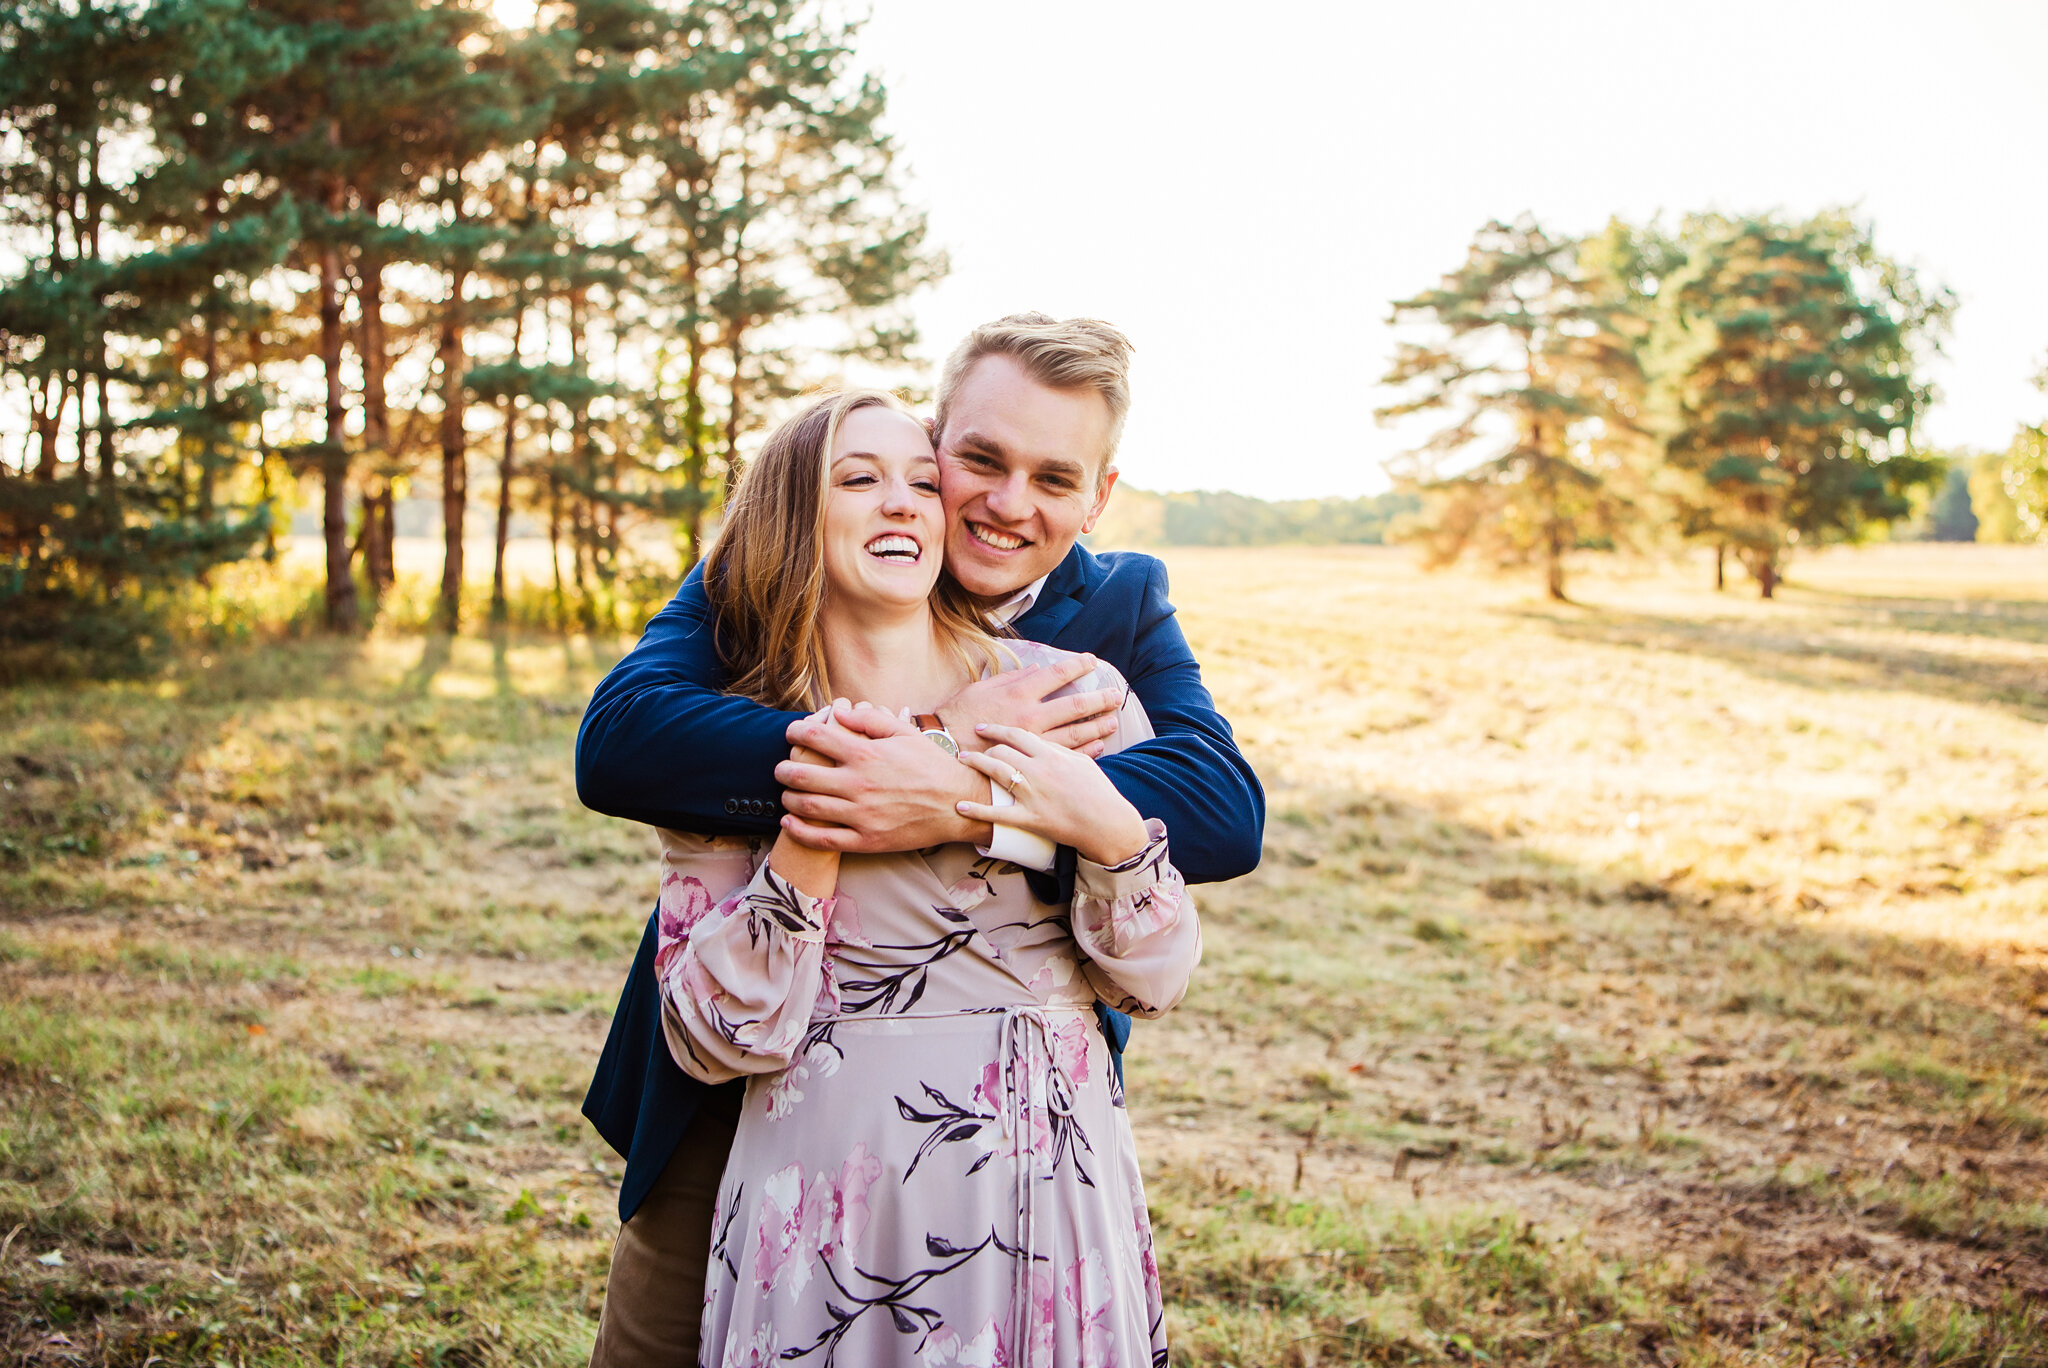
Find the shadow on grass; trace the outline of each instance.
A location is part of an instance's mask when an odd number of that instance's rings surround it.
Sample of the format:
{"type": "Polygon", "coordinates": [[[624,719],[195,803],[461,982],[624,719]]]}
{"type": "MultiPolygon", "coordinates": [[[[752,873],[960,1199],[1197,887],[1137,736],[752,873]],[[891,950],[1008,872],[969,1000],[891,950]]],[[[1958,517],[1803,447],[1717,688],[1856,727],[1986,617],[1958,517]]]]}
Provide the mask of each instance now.
{"type": "Polygon", "coordinates": [[[2048,722],[2048,665],[2012,660],[1974,658],[1905,643],[1847,636],[1848,631],[1904,630],[1942,636],[2048,644],[2048,603],[1979,604],[1968,613],[1942,606],[1947,600],[1875,598],[1801,591],[1836,611],[1774,623],[1750,617],[1693,618],[1587,607],[1575,615],[1537,609],[1518,611],[1513,615],[1541,622],[1562,638],[1649,651],[1670,651],[1724,660],[1770,681],[1816,690],[1855,689],[1910,693],[2002,709],[2029,722],[2048,722]]]}
{"type": "MultiPolygon", "coordinates": [[[[2040,990],[2026,971],[1941,946],[1775,917],[1744,900],[1628,869],[1579,867],[1434,807],[1359,792],[1296,792],[1276,800],[1262,869],[1243,881],[1195,891],[1211,934],[1183,1025],[1140,1023],[1132,1044],[1134,1116],[1214,1133],[1199,1152],[1173,1160],[1151,1197],[1161,1210],[1162,1267],[1192,1337],[1225,1336],[1192,1361],[1289,1362],[1253,1323],[1287,1309],[1306,1317],[1294,1332],[1361,1323],[1387,1298],[1433,1297],[1440,1330],[1491,1342],[1504,1328],[1487,1289],[1390,1267],[1389,1250],[1442,1243],[1372,1231],[1352,1236],[1356,1263],[1330,1263],[1327,1221],[1396,1222],[1409,1197],[1383,1189],[1388,1170],[1455,1212],[1472,1202],[1545,1227],[1542,1244],[1599,1229],[1589,1268],[1614,1285],[1657,1270],[1666,1252],[1701,1272],[1649,1292],[1640,1314],[1728,1312],[1709,1338],[1736,1347],[1758,1326],[1784,1330],[1783,1362],[1860,1323],[1845,1312],[1801,1320],[1784,1312],[1785,1281],[1816,1267],[1889,1305],[1904,1290],[1932,1307],[1978,1305],[1953,1293],[1996,1263],[2006,1287],[2048,1290],[2048,1245],[2043,1242],[2037,1028],[2013,1004],[2040,990]],[[1227,1229],[1203,1225],[1227,1207],[1227,1229]]],[[[1551,1308],[1527,1326],[1542,1340],[1570,1329],[1551,1308]]]]}

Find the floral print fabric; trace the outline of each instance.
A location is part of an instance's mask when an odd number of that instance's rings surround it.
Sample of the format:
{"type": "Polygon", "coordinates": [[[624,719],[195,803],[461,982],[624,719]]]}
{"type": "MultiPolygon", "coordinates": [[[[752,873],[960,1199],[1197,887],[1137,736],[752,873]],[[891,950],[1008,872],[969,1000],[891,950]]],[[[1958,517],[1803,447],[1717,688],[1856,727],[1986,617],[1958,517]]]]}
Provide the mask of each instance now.
{"type": "MultiPolygon", "coordinates": [[[[1036,903],[1020,871],[960,845],[903,855],[846,857],[833,898],[808,899],[764,864],[765,847],[666,832],[658,962],[668,1044],[681,1067],[707,1082],[749,1076],[747,1102],[718,1199],[703,1326],[702,1363],[1007,1368],[1164,1365],[1163,1309],[1137,1158],[1120,1088],[1092,1009],[1097,999],[1136,1015],[1155,1016],[1179,1002],[1201,951],[1198,920],[1156,821],[1143,852],[1111,869],[1080,862],[1072,907],[1036,903]]],[[[1135,700],[1127,701],[1116,746],[1151,733],[1135,700]]],[[[1055,654],[1031,647],[1026,664],[1055,654]]]]}

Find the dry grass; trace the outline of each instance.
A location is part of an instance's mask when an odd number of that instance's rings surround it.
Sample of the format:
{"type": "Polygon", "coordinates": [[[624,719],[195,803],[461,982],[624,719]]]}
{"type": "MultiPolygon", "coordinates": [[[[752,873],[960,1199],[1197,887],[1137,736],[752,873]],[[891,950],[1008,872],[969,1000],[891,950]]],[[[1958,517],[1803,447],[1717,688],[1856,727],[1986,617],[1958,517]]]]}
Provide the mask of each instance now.
{"type": "MultiPolygon", "coordinates": [[[[1175,1319],[1176,1358],[1187,1363],[2048,1363],[2048,1042],[2048,555],[2023,549],[1900,547],[1808,559],[1779,604],[1698,590],[1699,571],[1580,580],[1581,607],[1544,607],[1518,583],[1416,575],[1397,552],[1287,550],[1172,554],[1177,601],[1214,687],[1269,784],[1273,810],[1263,870],[1204,898],[1209,959],[1185,1008],[1138,1031],[1130,1071],[1175,1319]]],[[[95,1362],[578,1362],[602,1280],[617,1163],[575,1113],[652,881],[646,837],[578,810],[567,777],[575,715],[615,645],[406,640],[226,653],[151,684],[0,693],[0,1240],[0,1357],[95,1362]]]]}

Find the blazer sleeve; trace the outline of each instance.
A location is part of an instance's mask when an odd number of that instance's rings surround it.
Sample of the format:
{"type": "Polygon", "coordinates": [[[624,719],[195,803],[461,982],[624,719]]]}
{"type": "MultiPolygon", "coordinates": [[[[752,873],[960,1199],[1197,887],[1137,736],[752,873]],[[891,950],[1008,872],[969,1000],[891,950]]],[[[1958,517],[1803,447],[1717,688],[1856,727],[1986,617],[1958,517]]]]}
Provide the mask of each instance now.
{"type": "Polygon", "coordinates": [[[790,755],[785,728],[802,714],[777,710],[721,692],[727,679],[715,645],[709,604],[699,567],[691,571],[674,597],[648,625],[636,647],[614,666],[597,688],[580,724],[576,749],[577,792],[584,805],[605,815],[710,836],[764,836],[777,831],[781,792],[772,775],[775,766],[790,755]]]}
{"type": "Polygon", "coordinates": [[[1163,820],[1175,853],[1174,862],[1189,883],[1217,882],[1245,875],[1257,867],[1262,850],[1265,800],[1262,787],[1201,679],[1199,668],[1168,599],[1165,565],[1154,560],[1145,586],[1128,662],[1117,662],[1148,714],[1157,736],[1101,758],[1102,768],[1144,817],[1163,820]]]}

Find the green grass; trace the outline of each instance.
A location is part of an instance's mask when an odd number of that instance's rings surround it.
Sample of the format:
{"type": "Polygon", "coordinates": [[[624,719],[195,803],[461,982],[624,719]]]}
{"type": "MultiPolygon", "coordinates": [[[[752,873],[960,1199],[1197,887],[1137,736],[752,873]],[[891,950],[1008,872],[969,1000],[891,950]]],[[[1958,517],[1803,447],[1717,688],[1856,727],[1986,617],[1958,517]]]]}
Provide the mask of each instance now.
{"type": "MultiPolygon", "coordinates": [[[[1178,1364],[2048,1364],[2048,1119],[2048,614],[2005,558],[1913,548],[1805,561],[1778,605],[1714,596],[1688,577],[1580,578],[1585,605],[1550,609],[1513,584],[1418,577],[1397,554],[1305,551],[1174,553],[1175,599],[1211,682],[1270,789],[1267,860],[1253,878],[1200,892],[1206,960],[1184,1007],[1138,1029],[1128,1069],[1178,1364]]],[[[60,1363],[578,1364],[589,1350],[621,1167],[576,1110],[654,886],[654,841],[574,803],[569,756],[582,701],[622,643],[384,637],[215,646],[147,679],[0,691],[0,1360],[60,1363]]]]}

